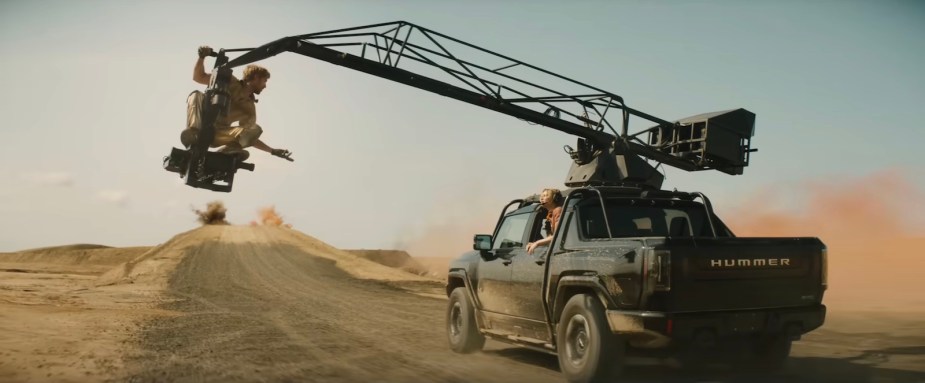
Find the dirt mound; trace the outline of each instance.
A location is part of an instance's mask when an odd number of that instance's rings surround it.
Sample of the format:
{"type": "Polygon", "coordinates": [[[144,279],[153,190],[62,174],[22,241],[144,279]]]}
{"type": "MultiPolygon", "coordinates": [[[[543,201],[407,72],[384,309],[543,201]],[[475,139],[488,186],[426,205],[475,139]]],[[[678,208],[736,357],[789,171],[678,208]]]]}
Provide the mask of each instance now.
{"type": "Polygon", "coordinates": [[[364,249],[345,250],[345,251],[384,265],[418,275],[430,275],[429,270],[424,266],[419,263],[406,252],[402,250],[364,249]]]}
{"type": "Polygon", "coordinates": [[[189,247],[197,245],[207,241],[221,238],[222,229],[227,226],[204,225],[205,226],[182,233],[175,236],[163,244],[150,248],[146,251],[123,263],[111,268],[97,279],[96,286],[132,283],[142,280],[157,285],[161,283],[165,284],[170,272],[181,260],[185,250],[189,247]]]}
{"type": "MultiPolygon", "coordinates": [[[[97,284],[102,285],[128,283],[135,283],[140,280],[166,280],[167,275],[186,253],[211,242],[262,244],[285,244],[292,245],[309,254],[336,261],[336,266],[356,278],[390,281],[416,281],[433,280],[408,271],[394,269],[352,253],[339,249],[308,235],[286,227],[265,226],[207,225],[177,235],[165,243],[152,248],[133,259],[113,268],[100,277],[97,284]]],[[[258,251],[254,256],[260,256],[258,251]]]]}
{"type": "MultiPolygon", "coordinates": [[[[372,302],[385,303],[381,296],[389,297],[408,291],[418,295],[445,299],[439,281],[389,267],[333,247],[312,237],[285,227],[263,226],[205,225],[175,236],[165,243],[152,247],[112,248],[96,245],[69,245],[0,255],[0,356],[0,381],[117,381],[132,380],[118,376],[135,371],[122,363],[143,352],[135,348],[148,330],[141,324],[168,320],[181,314],[172,303],[189,304],[191,291],[178,290],[170,284],[186,271],[189,277],[186,285],[215,292],[218,298],[241,302],[241,292],[260,291],[264,293],[254,302],[270,304],[257,310],[262,313],[277,311],[294,297],[302,303],[297,314],[279,317],[289,320],[310,317],[304,313],[317,313],[318,305],[302,299],[306,297],[322,299],[327,307],[339,307],[343,315],[323,316],[314,328],[356,317],[378,322],[380,317],[358,312],[372,302]],[[259,285],[240,285],[254,278],[261,280],[259,285]],[[332,292],[345,286],[357,293],[332,292]],[[343,301],[353,302],[345,310],[343,301]]],[[[249,313],[245,316],[232,314],[227,323],[253,328],[250,317],[276,323],[274,318],[249,313]]],[[[214,306],[207,306],[208,314],[187,316],[188,320],[213,322],[216,314],[214,306]]],[[[206,339],[220,339],[229,332],[219,329],[206,339]]],[[[339,340],[345,336],[334,331],[313,331],[309,334],[328,333],[339,340]]],[[[418,305],[411,294],[400,295],[414,308],[418,305]]],[[[205,328],[214,329],[211,324],[203,328],[194,328],[190,334],[202,334],[205,328]]],[[[362,329],[348,333],[366,334],[371,326],[363,324],[362,329]]],[[[416,330],[421,319],[408,322],[408,328],[416,330]]],[[[247,347],[254,342],[247,338],[238,345],[247,347]]],[[[368,346],[347,349],[350,355],[368,346]]],[[[175,349],[179,346],[168,337],[163,337],[175,349]]],[[[381,359],[381,354],[376,350],[370,358],[381,359]]],[[[292,354],[291,349],[270,359],[292,354]]],[[[176,367],[165,355],[170,370],[176,367]]],[[[400,317],[406,322],[407,316],[402,310],[400,317]]],[[[185,334],[183,340],[197,337],[185,334]]],[[[147,362],[150,353],[140,358],[147,362]]]]}
{"type": "Polygon", "coordinates": [[[445,257],[429,256],[431,257],[413,257],[414,262],[421,266],[427,271],[429,276],[435,277],[441,279],[445,279],[449,268],[449,264],[459,256],[445,257]]]}
{"type": "Polygon", "coordinates": [[[13,270],[23,272],[67,273],[90,275],[98,275],[115,266],[130,260],[147,251],[150,247],[135,247],[115,248],[99,245],[78,244],[34,249],[12,253],[0,253],[0,270],[13,270]]]}
{"type": "Polygon", "coordinates": [[[261,226],[254,228],[265,231],[279,240],[296,246],[312,255],[334,260],[339,268],[345,271],[355,278],[389,281],[431,281],[435,279],[392,268],[353,253],[332,246],[316,238],[296,230],[274,227],[261,226]]]}
{"type": "Polygon", "coordinates": [[[18,253],[29,252],[53,252],[62,251],[83,250],[87,250],[107,248],[112,248],[108,246],[96,244],[70,244],[72,245],[55,246],[45,247],[39,248],[29,249],[18,251],[18,253]]]}

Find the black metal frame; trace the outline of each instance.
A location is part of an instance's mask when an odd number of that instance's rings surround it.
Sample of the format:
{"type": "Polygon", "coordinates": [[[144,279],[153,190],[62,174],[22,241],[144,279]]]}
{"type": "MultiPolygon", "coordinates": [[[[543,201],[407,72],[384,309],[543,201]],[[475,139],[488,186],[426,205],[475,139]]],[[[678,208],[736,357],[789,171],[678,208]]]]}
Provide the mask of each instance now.
{"type": "Polygon", "coordinates": [[[599,147],[609,147],[618,136],[635,152],[651,159],[687,170],[702,170],[686,161],[658,151],[628,132],[630,115],[657,124],[645,130],[673,126],[677,124],[629,107],[621,96],[417,25],[404,21],[390,22],[286,37],[256,48],[229,49],[222,52],[247,52],[220,67],[232,68],[252,63],[289,51],[358,70],[490,109],[587,139],[599,147]],[[482,61],[495,60],[501,63],[494,69],[490,69],[488,63],[477,63],[460,58],[447,48],[452,44],[484,54],[482,61]],[[430,78],[399,67],[399,63],[408,61],[425,65],[445,75],[443,79],[430,78]],[[549,85],[541,85],[527,79],[534,77],[547,81],[558,81],[575,89],[571,92],[555,90],[549,85]],[[619,132],[606,117],[611,108],[620,110],[619,132]],[[521,75],[504,73],[512,69],[522,69],[526,72],[521,75]],[[572,110],[582,110],[588,115],[575,114],[572,110]],[[354,54],[349,52],[350,47],[359,51],[354,54]],[[449,62],[452,66],[442,65],[440,61],[449,62]]]}
{"type": "MultiPolygon", "coordinates": [[[[580,137],[578,151],[570,151],[574,160],[594,152],[608,152],[617,147],[643,157],[689,171],[711,169],[711,164],[705,161],[695,161],[668,153],[638,138],[643,132],[673,127],[677,124],[628,107],[623,97],[489,50],[405,21],[396,21],[286,37],[255,48],[222,49],[218,53],[207,96],[220,98],[207,103],[204,107],[228,107],[222,100],[232,68],[249,64],[286,52],[292,52],[356,70],[489,109],[580,137]],[[634,116],[656,124],[640,133],[629,135],[629,116],[634,116]],[[451,52],[450,48],[473,50],[482,56],[478,63],[451,52]],[[413,65],[436,72],[435,77],[428,77],[407,68],[413,65]],[[619,123],[611,123],[606,116],[611,109],[619,110],[619,123]],[[570,91],[556,90],[549,83],[557,81],[570,91]],[[227,53],[244,52],[239,56],[229,60],[227,53]],[[516,70],[524,73],[510,73],[516,70]]],[[[203,113],[203,126],[210,126],[219,113],[203,113]]],[[[752,152],[746,139],[744,149],[752,152]]]]}

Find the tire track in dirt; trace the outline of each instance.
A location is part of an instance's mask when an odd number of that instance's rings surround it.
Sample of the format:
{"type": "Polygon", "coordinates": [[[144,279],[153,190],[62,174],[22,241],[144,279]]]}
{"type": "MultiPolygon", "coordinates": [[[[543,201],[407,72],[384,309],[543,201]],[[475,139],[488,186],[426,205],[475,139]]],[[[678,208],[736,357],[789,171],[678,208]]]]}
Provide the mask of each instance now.
{"type": "Polygon", "coordinates": [[[562,381],[557,371],[488,354],[454,355],[446,345],[442,312],[446,301],[416,296],[381,282],[353,279],[328,259],[312,256],[293,246],[282,244],[213,242],[190,248],[170,279],[168,290],[180,299],[166,307],[184,314],[176,317],[156,319],[146,325],[141,336],[142,356],[133,361],[130,381],[313,381],[336,382],[381,381],[402,382],[459,382],[562,381]]]}

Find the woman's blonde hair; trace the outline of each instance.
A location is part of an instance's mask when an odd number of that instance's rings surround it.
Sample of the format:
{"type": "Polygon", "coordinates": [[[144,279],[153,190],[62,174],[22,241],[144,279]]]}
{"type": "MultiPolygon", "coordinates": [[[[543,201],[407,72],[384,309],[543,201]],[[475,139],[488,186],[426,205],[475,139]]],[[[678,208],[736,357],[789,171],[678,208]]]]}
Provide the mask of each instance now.
{"type": "Polygon", "coordinates": [[[542,190],[541,194],[549,193],[550,198],[551,197],[552,201],[555,205],[560,206],[563,204],[564,197],[559,189],[551,188],[547,188],[542,190]]]}

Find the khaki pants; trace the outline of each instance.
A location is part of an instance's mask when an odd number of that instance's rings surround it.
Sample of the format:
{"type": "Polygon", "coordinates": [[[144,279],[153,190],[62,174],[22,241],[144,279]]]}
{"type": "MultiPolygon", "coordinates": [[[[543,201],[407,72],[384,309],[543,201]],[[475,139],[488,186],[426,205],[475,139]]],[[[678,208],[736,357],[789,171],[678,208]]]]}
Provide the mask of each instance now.
{"type": "MultiPolygon", "coordinates": [[[[216,126],[214,139],[210,147],[229,146],[237,146],[244,148],[251,146],[262,134],[262,128],[256,124],[251,124],[243,126],[236,126],[222,127],[216,126]]],[[[205,95],[198,90],[192,92],[188,97],[188,116],[187,128],[199,130],[201,124],[199,110],[205,95]]]]}

